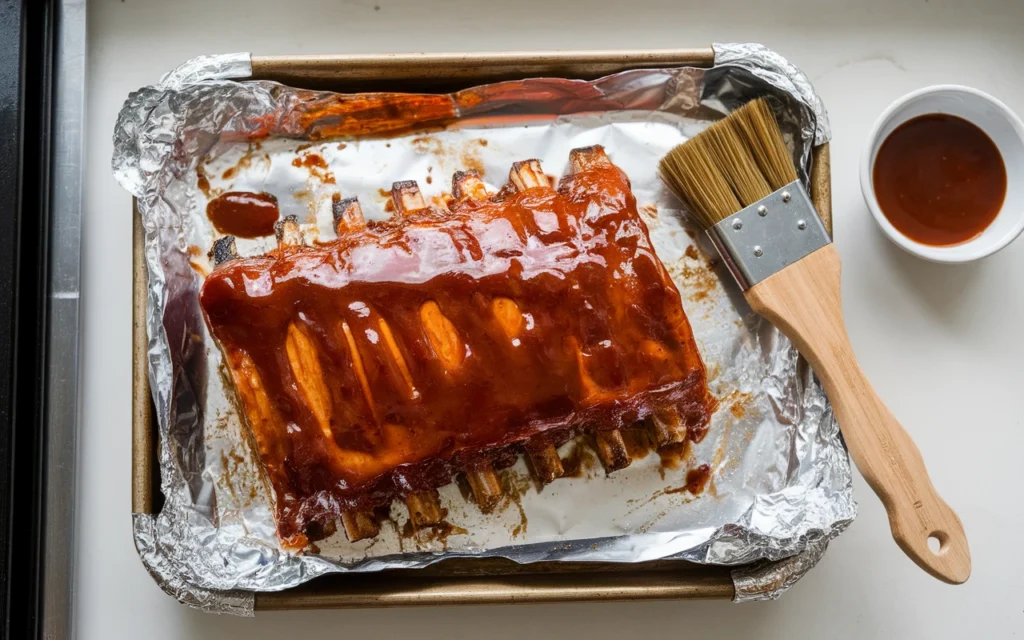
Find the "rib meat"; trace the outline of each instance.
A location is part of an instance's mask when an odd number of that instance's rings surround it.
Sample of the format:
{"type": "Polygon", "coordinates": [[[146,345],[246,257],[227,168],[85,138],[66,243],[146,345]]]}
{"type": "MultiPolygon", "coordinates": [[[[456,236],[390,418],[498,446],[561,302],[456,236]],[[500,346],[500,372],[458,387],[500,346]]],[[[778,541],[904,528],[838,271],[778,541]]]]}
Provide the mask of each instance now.
{"type": "Polygon", "coordinates": [[[645,423],[660,446],[701,435],[716,404],[707,389],[705,372],[675,286],[655,253],[626,178],[598,146],[571,152],[569,172],[554,189],[537,160],[514,163],[506,187],[492,195],[475,172],[456,173],[448,208],[428,207],[415,182],[395,183],[391,195],[397,215],[384,223],[365,223],[357,199],[334,202],[336,240],[309,246],[294,218],[278,223],[279,247],[260,257],[238,258],[231,237],[218,240],[211,253],[217,265],[202,287],[201,301],[211,333],[222,349],[260,457],[275,492],[278,533],[284,546],[297,549],[332,530],[339,517],[350,540],[377,535],[375,508],[403,498],[414,526],[430,526],[444,518],[436,490],[463,473],[478,505],[486,512],[502,498],[500,471],[525,452],[539,481],[549,482],[565,473],[555,447],[581,433],[591,434],[603,465],[610,472],[628,465],[631,459],[620,428],[645,423]]]}

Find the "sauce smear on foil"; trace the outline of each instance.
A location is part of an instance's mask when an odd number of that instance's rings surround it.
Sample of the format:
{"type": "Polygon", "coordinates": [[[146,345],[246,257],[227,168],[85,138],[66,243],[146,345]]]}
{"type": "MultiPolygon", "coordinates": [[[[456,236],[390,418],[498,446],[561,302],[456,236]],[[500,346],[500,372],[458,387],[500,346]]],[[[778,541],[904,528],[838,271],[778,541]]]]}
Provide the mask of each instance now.
{"type": "Polygon", "coordinates": [[[277,198],[267,193],[239,192],[226,192],[209,202],[207,209],[207,217],[220,233],[245,238],[255,238],[274,234],[274,225],[280,214],[277,198]]]}

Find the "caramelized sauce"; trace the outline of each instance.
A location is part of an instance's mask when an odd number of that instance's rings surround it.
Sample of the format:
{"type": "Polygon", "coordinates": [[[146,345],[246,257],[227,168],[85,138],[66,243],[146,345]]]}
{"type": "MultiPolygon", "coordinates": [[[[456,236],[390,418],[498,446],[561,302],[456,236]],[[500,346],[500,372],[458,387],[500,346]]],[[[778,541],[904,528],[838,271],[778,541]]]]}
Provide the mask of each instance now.
{"type": "Polygon", "coordinates": [[[559,442],[582,430],[623,428],[667,407],[677,407],[695,437],[702,436],[715,402],[707,389],[705,371],[674,283],[655,254],[625,177],[616,167],[585,170],[563,180],[558,190],[532,189],[493,202],[456,204],[452,213],[426,210],[350,232],[333,241],[312,247],[284,247],[261,256],[222,263],[205,282],[200,299],[212,332],[224,349],[262,459],[277,495],[279,535],[296,540],[313,523],[333,519],[343,510],[385,504],[398,495],[447,485],[455,473],[486,461],[498,468],[510,464],[530,441],[559,442]],[[511,301],[522,315],[522,324],[502,321],[511,301]]]}
{"type": "Polygon", "coordinates": [[[324,158],[318,154],[310,153],[298,158],[293,159],[292,165],[296,167],[317,168],[326,169],[328,165],[324,158]]]}
{"type": "Polygon", "coordinates": [[[446,519],[434,525],[430,525],[422,527],[416,527],[411,520],[407,520],[402,526],[400,536],[406,539],[416,538],[420,543],[441,542],[445,549],[447,549],[447,539],[452,535],[464,535],[468,533],[467,529],[451,524],[446,519]]]}
{"type": "Polygon", "coordinates": [[[592,449],[581,442],[577,441],[572,444],[568,455],[562,459],[563,468],[564,472],[562,477],[581,478],[586,476],[593,470],[600,468],[600,463],[596,455],[592,449]]]}
{"type": "Polygon", "coordinates": [[[705,463],[695,468],[688,470],[686,476],[686,489],[692,494],[697,495],[702,493],[711,475],[710,466],[705,463]]]}
{"type": "Polygon", "coordinates": [[[245,238],[253,238],[274,234],[274,224],[280,216],[277,199],[273,195],[266,193],[238,192],[227,192],[210,201],[207,207],[207,217],[218,231],[224,234],[245,238]]]}
{"type": "Polygon", "coordinates": [[[691,443],[694,441],[692,437],[684,442],[664,446],[657,450],[660,459],[662,470],[667,469],[672,470],[680,468],[686,462],[690,455],[691,443]]]}
{"type": "Polygon", "coordinates": [[[886,139],[878,151],[873,170],[873,182],[880,209],[896,229],[909,238],[923,244],[941,246],[965,243],[983,232],[999,213],[1005,197],[1007,185],[1006,170],[998,148],[980,128],[961,118],[944,114],[929,114],[914,118],[897,127],[886,139]]]}

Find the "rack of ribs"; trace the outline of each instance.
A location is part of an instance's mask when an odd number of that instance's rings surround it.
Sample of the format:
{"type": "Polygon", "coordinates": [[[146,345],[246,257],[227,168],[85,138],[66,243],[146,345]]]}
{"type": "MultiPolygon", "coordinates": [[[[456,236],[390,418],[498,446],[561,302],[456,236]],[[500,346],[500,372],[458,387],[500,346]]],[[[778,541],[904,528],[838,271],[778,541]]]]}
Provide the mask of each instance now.
{"type": "Polygon", "coordinates": [[[537,160],[514,163],[506,187],[491,194],[476,172],[456,172],[447,208],[427,206],[415,182],[396,182],[391,193],[396,215],[384,222],[366,222],[356,198],[333,202],[336,239],[309,244],[293,216],[277,222],[278,247],[259,257],[238,257],[231,237],[219,238],[211,252],[215,265],[199,296],[209,328],[224,355],[232,382],[275,497],[277,532],[284,548],[298,549],[333,532],[339,518],[350,541],[378,535],[377,510],[401,498],[415,527],[435,525],[445,517],[436,491],[462,473],[482,511],[489,511],[503,496],[498,474],[524,453],[538,482],[551,482],[565,473],[556,448],[578,435],[588,437],[608,473],[632,462],[621,429],[642,424],[660,447],[701,438],[716,405],[678,292],[652,246],[626,177],[599,146],[571,151],[569,172],[554,189],[537,160]]]}

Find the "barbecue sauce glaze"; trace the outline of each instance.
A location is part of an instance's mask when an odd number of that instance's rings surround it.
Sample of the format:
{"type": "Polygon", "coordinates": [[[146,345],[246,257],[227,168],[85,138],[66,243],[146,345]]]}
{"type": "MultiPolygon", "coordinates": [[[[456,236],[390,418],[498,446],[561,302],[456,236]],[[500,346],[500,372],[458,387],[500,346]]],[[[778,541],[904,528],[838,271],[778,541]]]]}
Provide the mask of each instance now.
{"type": "Polygon", "coordinates": [[[273,234],[275,223],[279,216],[278,200],[272,195],[267,193],[237,192],[228,192],[220,195],[209,202],[207,206],[207,217],[220,233],[245,238],[254,238],[273,234]]]}
{"type": "Polygon", "coordinates": [[[453,211],[420,210],[403,218],[344,232],[338,239],[310,247],[282,247],[260,257],[233,260],[220,265],[205,282],[200,300],[213,334],[221,344],[265,467],[277,495],[279,535],[286,544],[303,546],[309,533],[327,525],[346,510],[386,504],[396,497],[448,484],[455,473],[485,462],[500,468],[512,464],[525,447],[560,443],[579,432],[624,427],[667,407],[678,408],[694,440],[702,436],[715,405],[679,294],[654,250],[624,174],[613,165],[586,170],[564,178],[557,190],[535,188],[482,203],[452,204],[453,211]],[[448,339],[437,336],[439,324],[449,327],[448,339]]]}
{"type": "Polygon", "coordinates": [[[961,118],[945,114],[927,114],[912,119],[897,127],[884,141],[877,154],[873,171],[874,187],[880,208],[895,228],[910,239],[923,244],[941,246],[963,243],[982,233],[1000,212],[1006,193],[1007,178],[1002,156],[993,141],[977,126],[961,118]]]}

